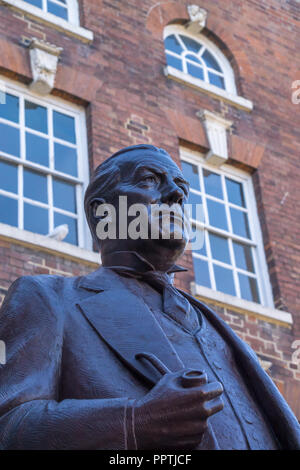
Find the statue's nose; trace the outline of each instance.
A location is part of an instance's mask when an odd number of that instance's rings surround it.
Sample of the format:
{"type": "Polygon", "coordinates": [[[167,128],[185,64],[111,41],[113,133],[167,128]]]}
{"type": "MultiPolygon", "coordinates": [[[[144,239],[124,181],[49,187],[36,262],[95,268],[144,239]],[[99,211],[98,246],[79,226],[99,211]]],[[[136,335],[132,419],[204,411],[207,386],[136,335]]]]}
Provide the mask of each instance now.
{"type": "Polygon", "coordinates": [[[182,205],[184,200],[185,195],[182,189],[178,187],[175,183],[173,183],[168,185],[165,189],[162,200],[163,203],[172,204],[178,204],[182,205]]]}

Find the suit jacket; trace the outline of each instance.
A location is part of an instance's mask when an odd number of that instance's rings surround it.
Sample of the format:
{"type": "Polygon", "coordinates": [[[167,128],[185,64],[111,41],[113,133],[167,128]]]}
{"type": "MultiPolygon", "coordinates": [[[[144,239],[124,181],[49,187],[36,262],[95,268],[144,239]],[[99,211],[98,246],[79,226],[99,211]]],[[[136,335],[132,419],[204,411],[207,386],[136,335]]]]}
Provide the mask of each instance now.
{"type": "MultiPolygon", "coordinates": [[[[6,342],[7,362],[0,369],[0,446],[4,449],[113,449],[122,450],[128,448],[128,411],[131,400],[143,397],[157,381],[152,368],[145,362],[135,360],[135,353],[143,352],[153,353],[165,363],[170,370],[177,371],[182,367],[169,341],[157,324],[143,301],[125,288],[120,276],[110,269],[101,268],[85,277],[66,278],[59,276],[26,276],[15,281],[9,289],[0,313],[0,339],[6,342]]],[[[207,319],[219,332],[233,350],[242,374],[248,377],[253,391],[263,408],[282,447],[288,449],[300,449],[300,436],[298,422],[273,382],[261,368],[254,352],[208,307],[184,292],[180,291],[207,319]]]]}

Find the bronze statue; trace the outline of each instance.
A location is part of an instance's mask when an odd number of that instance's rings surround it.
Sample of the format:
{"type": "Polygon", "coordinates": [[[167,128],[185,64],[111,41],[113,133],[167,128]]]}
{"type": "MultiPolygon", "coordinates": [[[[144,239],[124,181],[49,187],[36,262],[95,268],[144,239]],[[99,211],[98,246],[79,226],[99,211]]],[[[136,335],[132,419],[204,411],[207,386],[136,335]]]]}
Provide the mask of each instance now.
{"type": "Polygon", "coordinates": [[[119,216],[119,196],[127,196],[128,204],[141,203],[148,212],[152,204],[176,204],[183,208],[187,201],[188,185],[178,167],[164,150],[148,145],[127,147],[116,153],[97,168],[85,196],[86,215],[95,241],[101,248],[102,266],[95,272],[86,276],[71,278],[44,275],[22,277],[13,283],[5,299],[0,316],[0,339],[6,342],[7,364],[0,366],[0,449],[178,449],[300,449],[300,432],[297,420],[272,381],[262,369],[254,352],[209,308],[188,294],[175,288],[172,283],[173,273],[182,270],[175,263],[186,247],[187,239],[183,230],[181,238],[172,237],[177,217],[170,218],[171,233],[169,241],[160,237],[135,239],[120,237],[99,240],[96,229],[103,218],[98,209],[110,202],[119,216]]]}

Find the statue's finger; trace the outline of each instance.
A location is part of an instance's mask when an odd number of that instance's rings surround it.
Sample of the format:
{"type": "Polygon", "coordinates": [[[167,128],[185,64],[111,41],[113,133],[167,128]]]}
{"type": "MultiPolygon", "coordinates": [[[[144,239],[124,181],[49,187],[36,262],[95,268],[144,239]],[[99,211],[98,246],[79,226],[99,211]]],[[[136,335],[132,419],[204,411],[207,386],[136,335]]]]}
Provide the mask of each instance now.
{"type": "Polygon", "coordinates": [[[158,358],[153,354],[151,353],[143,352],[135,355],[135,358],[138,359],[145,359],[149,361],[161,374],[162,375],[164,375],[171,372],[165,364],[158,358]]]}

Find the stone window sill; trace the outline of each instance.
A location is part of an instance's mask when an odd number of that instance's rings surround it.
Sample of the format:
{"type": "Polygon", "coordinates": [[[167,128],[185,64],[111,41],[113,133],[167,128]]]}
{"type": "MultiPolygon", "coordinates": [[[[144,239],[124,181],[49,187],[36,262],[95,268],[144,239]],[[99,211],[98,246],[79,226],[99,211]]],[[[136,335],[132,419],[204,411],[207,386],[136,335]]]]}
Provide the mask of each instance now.
{"type": "Polygon", "coordinates": [[[228,92],[218,87],[204,81],[200,79],[195,78],[174,68],[170,66],[166,66],[164,69],[165,77],[176,80],[180,82],[191,86],[201,91],[214,97],[222,100],[238,108],[249,112],[253,110],[253,102],[242,97],[228,92]]]}
{"type": "Polygon", "coordinates": [[[66,258],[70,259],[76,262],[95,266],[97,268],[100,264],[100,254],[70,244],[62,241],[58,241],[44,236],[4,224],[0,223],[0,239],[4,239],[11,242],[31,247],[36,250],[43,251],[66,258]]]}
{"type": "Polygon", "coordinates": [[[30,17],[56,29],[76,38],[84,42],[89,43],[93,41],[93,32],[70,22],[63,19],[53,14],[45,12],[39,8],[32,5],[21,0],[0,0],[0,5],[5,5],[11,8],[16,11],[23,13],[30,17]]]}
{"type": "Polygon", "coordinates": [[[291,326],[293,323],[292,315],[290,313],[275,309],[263,306],[257,303],[238,298],[227,294],[204,287],[192,282],[191,285],[191,291],[193,296],[205,300],[213,301],[224,306],[237,311],[250,314],[263,320],[283,325],[284,326],[291,326]]]}

